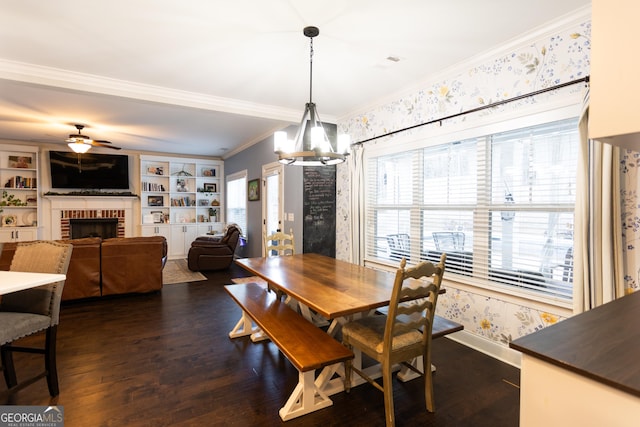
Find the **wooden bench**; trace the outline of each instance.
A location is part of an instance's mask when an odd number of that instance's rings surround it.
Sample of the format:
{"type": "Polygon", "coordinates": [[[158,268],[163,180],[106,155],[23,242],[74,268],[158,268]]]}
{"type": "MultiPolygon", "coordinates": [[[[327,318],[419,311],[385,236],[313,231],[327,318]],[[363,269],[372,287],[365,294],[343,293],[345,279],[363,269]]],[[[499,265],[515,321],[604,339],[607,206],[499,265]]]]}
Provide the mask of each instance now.
{"type": "Polygon", "coordinates": [[[463,330],[464,326],[461,324],[437,315],[435,315],[434,318],[432,330],[432,339],[436,339],[447,335],[456,332],[463,330]]]}
{"type": "Polygon", "coordinates": [[[251,324],[251,319],[264,334],[268,336],[299,372],[299,382],[287,402],[279,411],[281,418],[285,421],[332,405],[332,401],[322,389],[324,384],[329,381],[342,362],[354,357],[353,352],[319,328],[308,321],[275,296],[273,292],[267,292],[265,284],[247,283],[246,284],[226,285],[225,289],[243,311],[243,317],[229,335],[232,338],[249,335],[257,331],[251,324]],[[323,368],[322,374],[316,380],[315,371],[323,368]]]}

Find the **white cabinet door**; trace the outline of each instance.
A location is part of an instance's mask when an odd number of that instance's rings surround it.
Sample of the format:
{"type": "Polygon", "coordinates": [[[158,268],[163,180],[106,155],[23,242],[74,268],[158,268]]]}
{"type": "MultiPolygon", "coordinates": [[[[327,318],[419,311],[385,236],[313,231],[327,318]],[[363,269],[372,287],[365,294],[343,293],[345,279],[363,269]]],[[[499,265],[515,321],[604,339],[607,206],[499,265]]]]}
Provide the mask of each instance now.
{"type": "Polygon", "coordinates": [[[196,225],[171,225],[171,237],[169,241],[169,258],[186,258],[187,254],[192,242],[197,236],[198,229],[196,225]]]}
{"type": "Polygon", "coordinates": [[[37,228],[7,228],[3,229],[0,229],[0,242],[9,242],[32,241],[38,239],[37,234],[37,228]]]}
{"type": "Polygon", "coordinates": [[[145,225],[141,227],[141,235],[144,236],[158,236],[156,235],[164,236],[169,243],[171,236],[170,225],[145,225]]]}
{"type": "Polygon", "coordinates": [[[199,224],[198,227],[198,231],[197,236],[201,236],[209,234],[222,234],[223,228],[221,223],[211,223],[207,224],[199,224]]]}

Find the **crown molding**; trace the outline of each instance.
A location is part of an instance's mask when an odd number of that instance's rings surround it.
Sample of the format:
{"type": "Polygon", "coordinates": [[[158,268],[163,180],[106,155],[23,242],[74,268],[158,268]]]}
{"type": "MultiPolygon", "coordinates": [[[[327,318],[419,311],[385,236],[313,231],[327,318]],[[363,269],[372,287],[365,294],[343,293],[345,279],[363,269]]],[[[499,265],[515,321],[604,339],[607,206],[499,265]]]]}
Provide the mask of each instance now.
{"type": "Polygon", "coordinates": [[[283,121],[294,123],[299,119],[300,111],[278,107],[273,105],[259,104],[233,99],[214,96],[110,78],[106,77],[67,70],[13,61],[0,58],[0,78],[3,79],[76,91],[94,93],[195,108],[283,121]]]}

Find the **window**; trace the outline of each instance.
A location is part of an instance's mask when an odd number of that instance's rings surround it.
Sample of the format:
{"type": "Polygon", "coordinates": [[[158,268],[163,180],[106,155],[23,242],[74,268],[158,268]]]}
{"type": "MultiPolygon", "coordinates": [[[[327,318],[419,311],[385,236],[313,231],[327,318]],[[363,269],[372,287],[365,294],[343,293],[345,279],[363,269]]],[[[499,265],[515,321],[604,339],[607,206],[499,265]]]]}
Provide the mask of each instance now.
{"type": "Polygon", "coordinates": [[[406,152],[367,157],[366,231],[366,259],[393,263],[403,257],[413,263],[423,260],[438,260],[442,252],[447,252],[447,273],[457,275],[463,280],[488,286],[504,285],[566,300],[572,297],[573,219],[578,141],[577,119],[569,119],[413,149],[406,152]]]}
{"type": "Polygon", "coordinates": [[[227,176],[226,182],[226,193],[227,197],[226,212],[227,223],[236,223],[245,235],[247,231],[247,172],[246,170],[227,176]]]}

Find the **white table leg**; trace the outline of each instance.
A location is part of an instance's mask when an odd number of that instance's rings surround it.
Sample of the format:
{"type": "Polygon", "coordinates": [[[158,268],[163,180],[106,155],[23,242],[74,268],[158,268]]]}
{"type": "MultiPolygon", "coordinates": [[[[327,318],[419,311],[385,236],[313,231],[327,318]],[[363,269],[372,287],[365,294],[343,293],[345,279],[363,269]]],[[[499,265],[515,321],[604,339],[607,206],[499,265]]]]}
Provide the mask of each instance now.
{"type": "Polygon", "coordinates": [[[319,388],[316,384],[315,375],[315,370],[304,372],[299,372],[299,381],[297,385],[284,406],[280,409],[279,414],[282,420],[285,421],[331,406],[333,403],[326,393],[319,388]]]}

